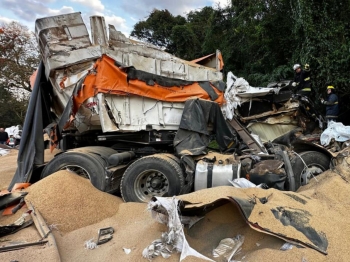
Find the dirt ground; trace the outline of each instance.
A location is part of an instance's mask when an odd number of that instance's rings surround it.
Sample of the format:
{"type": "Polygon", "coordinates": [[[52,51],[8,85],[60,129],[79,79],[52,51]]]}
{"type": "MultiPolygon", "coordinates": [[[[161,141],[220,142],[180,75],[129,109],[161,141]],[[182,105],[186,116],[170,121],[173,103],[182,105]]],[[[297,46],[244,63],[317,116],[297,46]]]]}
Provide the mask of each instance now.
{"type": "MultiPolygon", "coordinates": [[[[158,223],[147,209],[147,204],[137,203],[125,203],[118,197],[98,191],[86,180],[66,171],[60,171],[30,186],[27,190],[26,202],[32,204],[43,217],[53,233],[55,240],[43,245],[33,246],[18,250],[0,253],[0,261],[147,261],[142,255],[142,251],[156,239],[160,238],[163,232],[167,231],[166,225],[158,223]],[[112,227],[114,231],[113,238],[108,242],[93,249],[86,249],[85,244],[88,240],[96,241],[98,229],[112,227]]],[[[208,212],[202,220],[189,229],[185,228],[186,239],[193,248],[202,254],[216,261],[212,255],[213,250],[223,238],[232,238],[239,234],[245,236],[241,251],[233,258],[237,261],[309,261],[349,261],[350,257],[349,243],[350,225],[347,220],[350,215],[349,183],[350,179],[350,172],[348,166],[349,159],[344,159],[343,163],[334,171],[328,171],[319,176],[317,180],[302,188],[299,193],[302,198],[307,199],[310,203],[309,213],[313,215],[312,219],[309,224],[321,230],[328,242],[328,256],[308,247],[295,247],[286,251],[280,250],[285,241],[273,236],[252,229],[246,222],[236,206],[228,202],[208,212]]],[[[199,191],[179,197],[183,200],[199,205],[210,204],[213,200],[235,194],[234,189],[227,186],[199,191]]],[[[17,150],[12,149],[8,155],[0,156],[0,188],[4,190],[11,181],[16,169],[17,150]]],[[[14,234],[0,238],[0,247],[15,243],[37,242],[42,238],[34,224],[14,234]]],[[[248,195],[271,194],[276,204],[287,205],[288,201],[284,202],[277,190],[270,189],[266,191],[251,189],[242,192],[248,195]]],[[[11,224],[28,209],[24,207],[15,214],[8,216],[0,215],[0,225],[11,224]]],[[[267,205],[260,205],[258,213],[252,214],[251,219],[258,219],[263,214],[268,215],[267,205]]],[[[180,254],[175,252],[166,261],[180,261],[180,254]]],[[[203,261],[194,257],[188,257],[183,261],[203,261]]],[[[164,261],[163,257],[157,257],[153,261],[164,261]]],[[[54,156],[47,152],[47,159],[54,156]]],[[[273,224],[263,226],[275,228],[273,224]]]]}

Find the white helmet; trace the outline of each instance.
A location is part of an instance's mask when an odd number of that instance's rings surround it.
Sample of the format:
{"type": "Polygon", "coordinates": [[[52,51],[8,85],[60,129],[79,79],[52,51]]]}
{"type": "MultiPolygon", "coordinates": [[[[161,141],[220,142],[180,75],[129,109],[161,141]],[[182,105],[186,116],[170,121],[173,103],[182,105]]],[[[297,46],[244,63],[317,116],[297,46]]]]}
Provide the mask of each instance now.
{"type": "Polygon", "coordinates": [[[293,69],[294,71],[302,66],[299,65],[301,64],[295,64],[293,67],[293,69]]]}

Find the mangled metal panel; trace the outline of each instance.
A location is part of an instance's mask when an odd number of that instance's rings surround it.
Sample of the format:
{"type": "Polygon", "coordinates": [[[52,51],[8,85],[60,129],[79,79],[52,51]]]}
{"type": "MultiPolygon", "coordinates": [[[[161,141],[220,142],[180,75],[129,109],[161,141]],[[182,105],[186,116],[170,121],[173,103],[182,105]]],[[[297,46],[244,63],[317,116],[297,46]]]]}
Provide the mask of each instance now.
{"type": "Polygon", "coordinates": [[[85,62],[71,66],[67,68],[54,70],[55,71],[49,79],[53,88],[53,93],[54,95],[51,106],[51,110],[59,117],[61,116],[65,108],[69,102],[72,98],[72,96],[77,84],[83,79],[84,79],[88,72],[93,67],[93,63],[89,62],[85,62]]]}
{"type": "MultiPolygon", "coordinates": [[[[94,16],[90,18],[92,43],[80,13],[73,13],[64,15],[43,18],[36,20],[36,36],[45,66],[45,74],[51,83],[54,91],[52,110],[59,118],[73,98],[73,113],[69,121],[71,129],[74,125],[80,133],[92,129],[101,128],[104,132],[119,131],[131,131],[144,130],[150,126],[156,129],[177,129],[181,118],[185,96],[216,100],[222,103],[223,96],[220,90],[212,83],[206,83],[202,86],[198,82],[222,80],[222,73],[218,70],[180,59],[152,45],[129,40],[112,26],[110,26],[108,35],[104,18],[100,16],[94,16]],[[128,75],[116,80],[118,81],[128,78],[125,89],[115,91],[106,81],[99,86],[87,86],[86,78],[98,73],[101,68],[96,68],[97,62],[103,60],[106,55],[114,59],[112,67],[116,67],[123,71],[125,67],[134,67],[140,72],[146,72],[180,81],[184,80],[196,82],[188,88],[188,83],[181,82],[173,87],[167,86],[157,92],[155,87],[148,89],[153,93],[160,93],[165,90],[175,91],[164,99],[157,97],[146,98],[149,91],[140,92],[137,80],[133,79],[129,80],[128,75]],[[140,112],[133,110],[141,104],[144,106],[140,112]],[[131,92],[130,81],[137,82],[131,92]],[[78,102],[76,98],[81,94],[85,95],[78,102]],[[117,97],[117,95],[132,95],[129,97],[117,97]],[[173,95],[177,95],[175,101],[173,95]],[[134,100],[133,95],[137,96],[134,100]],[[99,95],[100,92],[105,94],[99,95]]],[[[101,78],[114,78],[110,74],[101,78]]],[[[217,57],[216,62],[222,64],[217,57]]]]}
{"type": "Polygon", "coordinates": [[[216,69],[217,71],[221,71],[223,68],[224,64],[221,52],[219,51],[221,50],[216,50],[216,52],[208,55],[191,61],[191,62],[216,69]]]}
{"type": "Polygon", "coordinates": [[[174,102],[185,102],[188,98],[195,97],[207,100],[211,100],[221,104],[223,103],[223,93],[218,88],[216,83],[200,81],[189,81],[161,76],[138,70],[132,67],[124,67],[119,65],[117,61],[107,55],[103,55],[101,59],[97,60],[94,66],[94,70],[89,73],[84,80],[83,84],[84,88],[80,89],[78,93],[74,97],[74,107],[73,114],[76,110],[85,100],[99,92],[108,94],[125,96],[134,95],[141,97],[146,97],[161,101],[174,102]]]}
{"type": "Polygon", "coordinates": [[[56,16],[39,19],[36,22],[36,35],[45,64],[46,70],[46,76],[48,77],[52,71],[58,68],[65,67],[85,61],[96,59],[105,53],[117,58],[117,61],[127,66],[133,66],[140,70],[165,76],[175,77],[180,79],[200,81],[209,80],[215,81],[222,80],[222,73],[213,68],[201,66],[191,62],[183,60],[147,44],[135,44],[128,40],[122,33],[117,31],[112,25],[109,28],[110,39],[107,38],[106,25],[103,17],[99,16],[94,16],[90,18],[92,39],[93,44],[91,44],[88,32],[80,13],[69,14],[56,16]],[[190,71],[185,67],[191,67],[190,71]],[[165,61],[165,65],[160,65],[165,61]]]}
{"type": "Polygon", "coordinates": [[[87,29],[83,21],[80,13],[73,13],[68,14],[37,19],[35,25],[35,33],[45,65],[45,73],[48,78],[51,71],[57,68],[64,67],[84,61],[94,59],[101,55],[100,47],[96,46],[92,47],[87,29]]]}
{"type": "Polygon", "coordinates": [[[192,81],[219,81],[223,79],[222,73],[212,69],[194,64],[184,60],[179,59],[173,56],[169,57],[170,55],[162,51],[152,49],[146,46],[139,46],[131,44],[128,46],[117,48],[113,48],[113,50],[108,49],[104,50],[106,54],[126,66],[134,66],[136,69],[163,76],[192,81]]]}
{"type": "Polygon", "coordinates": [[[248,130],[255,134],[258,134],[261,140],[264,142],[272,141],[276,138],[286,134],[292,130],[297,129],[298,125],[297,121],[294,116],[293,117],[294,112],[290,112],[292,113],[282,114],[274,117],[270,117],[264,120],[251,122],[247,125],[248,130]]]}
{"type": "Polygon", "coordinates": [[[286,134],[291,131],[296,129],[298,127],[297,125],[289,124],[285,125],[277,124],[272,125],[264,123],[260,123],[258,122],[256,123],[251,123],[248,128],[252,133],[257,134],[259,135],[260,139],[264,142],[272,141],[276,138],[286,134]]]}
{"type": "Polygon", "coordinates": [[[80,133],[90,130],[102,129],[103,132],[111,132],[115,131],[124,132],[147,130],[150,128],[158,130],[177,130],[180,123],[182,114],[184,107],[184,103],[176,103],[164,102],[142,97],[132,96],[117,96],[100,93],[95,96],[88,99],[84,103],[79,109],[72,123],[77,128],[80,133]]]}
{"type": "MultiPolygon", "coordinates": [[[[97,103],[97,99],[93,98],[95,99],[89,99],[85,102],[83,106],[80,107],[74,118],[74,119],[73,123],[76,129],[81,133],[82,133],[89,130],[100,130],[101,128],[101,124],[97,103]]],[[[106,118],[105,121],[108,121],[109,118],[106,118]]]]}
{"type": "Polygon", "coordinates": [[[98,16],[91,16],[90,19],[91,30],[92,36],[92,43],[93,45],[97,45],[108,46],[108,40],[106,26],[104,17],[98,16]]]}
{"type": "MultiPolygon", "coordinates": [[[[139,43],[135,44],[130,41],[120,32],[115,29],[114,26],[109,25],[109,49],[106,49],[106,54],[112,57],[126,66],[133,66],[139,70],[140,70],[164,76],[193,81],[215,81],[222,80],[223,76],[219,69],[199,65],[193,62],[183,60],[163,51],[148,44],[139,43]]],[[[221,64],[220,57],[216,57],[215,62],[221,64]]]]}
{"type": "MultiPolygon", "coordinates": [[[[105,102],[110,110],[111,115],[113,116],[114,120],[118,127],[119,131],[134,131],[145,130],[152,125],[152,129],[161,130],[177,130],[180,123],[184,105],[184,103],[176,103],[164,102],[142,97],[132,96],[117,96],[98,94],[105,97],[105,102]]],[[[100,109],[103,105],[99,104],[100,109]]],[[[105,132],[108,130],[102,130],[105,132]]]]}

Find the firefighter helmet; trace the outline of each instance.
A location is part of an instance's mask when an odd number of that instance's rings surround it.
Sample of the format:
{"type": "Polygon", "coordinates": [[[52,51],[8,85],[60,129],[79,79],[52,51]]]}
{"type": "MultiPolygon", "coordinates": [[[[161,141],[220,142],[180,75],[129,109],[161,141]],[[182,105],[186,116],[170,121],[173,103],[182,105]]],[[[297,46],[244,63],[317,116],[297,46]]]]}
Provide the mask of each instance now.
{"type": "Polygon", "coordinates": [[[294,71],[302,66],[299,65],[301,64],[295,64],[293,67],[293,69],[294,71]]]}

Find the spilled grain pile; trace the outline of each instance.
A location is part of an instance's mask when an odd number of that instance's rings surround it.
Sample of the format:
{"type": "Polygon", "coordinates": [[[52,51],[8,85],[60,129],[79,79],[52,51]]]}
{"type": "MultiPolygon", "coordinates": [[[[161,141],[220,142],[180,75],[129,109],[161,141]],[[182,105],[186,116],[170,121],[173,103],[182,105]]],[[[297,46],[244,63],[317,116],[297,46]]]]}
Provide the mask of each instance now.
{"type": "Polygon", "coordinates": [[[115,215],[122,200],[115,196],[100,191],[93,187],[88,179],[84,179],[69,171],[59,171],[36,183],[28,188],[28,194],[25,200],[32,203],[41,213],[49,225],[54,225],[62,232],[69,232],[98,222],[104,219],[115,215]]]}
{"type": "MultiPolygon", "coordinates": [[[[220,187],[202,190],[179,197],[183,200],[193,203],[193,207],[209,204],[218,199],[227,196],[240,196],[244,193],[253,198],[268,196],[269,201],[264,204],[257,201],[253,211],[249,217],[250,220],[257,223],[261,226],[275,230],[282,228],[281,221],[271,219],[271,204],[282,207],[286,210],[293,208],[298,211],[305,211],[311,215],[305,221],[305,227],[316,228],[328,241],[327,256],[310,248],[298,248],[294,246],[291,250],[285,251],[279,250],[284,241],[262,233],[255,232],[243,223],[243,219],[239,220],[236,208],[230,204],[214,209],[188,231],[186,236],[191,246],[202,253],[210,257],[209,251],[213,248],[215,240],[218,244],[220,237],[233,237],[238,233],[246,236],[241,251],[235,258],[244,261],[283,261],[287,262],[294,261],[349,261],[350,257],[349,244],[350,226],[348,222],[350,215],[350,157],[346,157],[334,170],[329,170],[311,180],[310,184],[299,188],[298,193],[277,191],[273,189],[263,190],[254,188],[239,190],[228,187],[220,187]],[[293,199],[301,201],[299,208],[293,199]]],[[[292,237],[297,237],[304,240],[291,225],[287,225],[284,231],[292,237]]]]}

